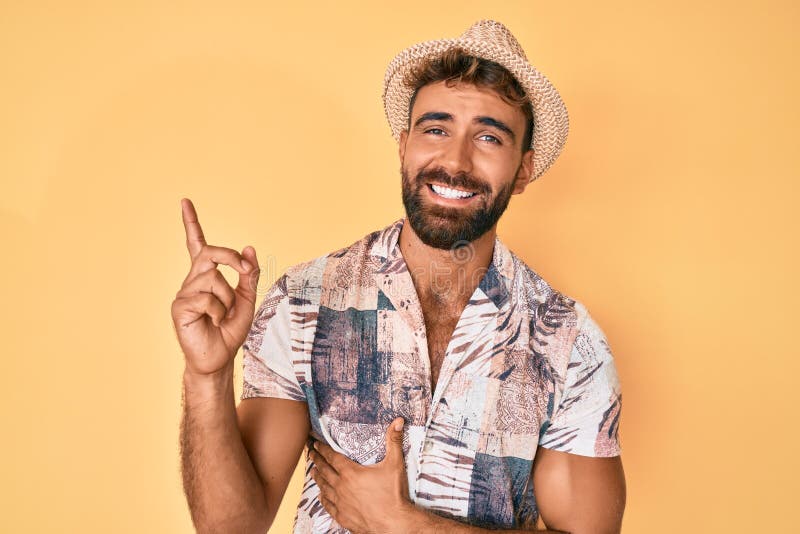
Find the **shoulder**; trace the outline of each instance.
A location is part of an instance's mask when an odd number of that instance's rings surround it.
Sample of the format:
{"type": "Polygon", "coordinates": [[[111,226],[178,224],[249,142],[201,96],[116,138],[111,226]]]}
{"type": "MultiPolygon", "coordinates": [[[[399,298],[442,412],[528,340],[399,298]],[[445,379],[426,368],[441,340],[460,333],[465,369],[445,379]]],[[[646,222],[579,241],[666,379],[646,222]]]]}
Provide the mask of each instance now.
{"type": "Polygon", "coordinates": [[[385,228],[376,230],[369,233],[345,246],[305,261],[289,266],[276,283],[282,284],[285,291],[290,296],[299,292],[306,291],[310,288],[320,288],[327,281],[326,273],[333,271],[344,272],[357,270],[361,266],[374,264],[374,258],[379,257],[387,246],[382,242],[396,223],[385,228]]]}
{"type": "Polygon", "coordinates": [[[546,357],[560,379],[564,379],[570,366],[574,366],[576,358],[591,361],[609,360],[611,352],[605,334],[582,301],[556,288],[514,253],[507,256],[513,264],[513,269],[506,269],[514,279],[511,285],[512,293],[517,300],[515,308],[519,313],[525,313],[523,320],[529,324],[530,339],[536,353],[546,357]]]}
{"type": "Polygon", "coordinates": [[[508,249],[508,261],[513,265],[507,271],[513,279],[510,283],[513,297],[533,315],[537,317],[547,316],[552,321],[577,328],[581,327],[588,315],[588,311],[583,303],[555,287],[512,251],[508,249]]]}

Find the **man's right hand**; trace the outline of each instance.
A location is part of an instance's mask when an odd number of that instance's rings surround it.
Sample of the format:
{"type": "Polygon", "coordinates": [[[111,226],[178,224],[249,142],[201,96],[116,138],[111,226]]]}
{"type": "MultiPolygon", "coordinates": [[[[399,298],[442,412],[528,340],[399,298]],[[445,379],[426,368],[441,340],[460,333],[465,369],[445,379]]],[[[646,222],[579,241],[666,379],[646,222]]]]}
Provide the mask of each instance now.
{"type": "Polygon", "coordinates": [[[186,244],[191,260],[190,270],[172,304],[171,312],[177,336],[186,359],[186,371],[195,375],[211,375],[223,369],[233,358],[244,341],[253,321],[256,299],[256,290],[260,271],[255,250],[251,247],[245,247],[241,254],[234,249],[207,245],[193,205],[189,199],[181,199],[182,217],[186,234],[186,244]],[[218,264],[229,265],[239,272],[239,282],[235,289],[230,286],[217,268],[218,264]]]}

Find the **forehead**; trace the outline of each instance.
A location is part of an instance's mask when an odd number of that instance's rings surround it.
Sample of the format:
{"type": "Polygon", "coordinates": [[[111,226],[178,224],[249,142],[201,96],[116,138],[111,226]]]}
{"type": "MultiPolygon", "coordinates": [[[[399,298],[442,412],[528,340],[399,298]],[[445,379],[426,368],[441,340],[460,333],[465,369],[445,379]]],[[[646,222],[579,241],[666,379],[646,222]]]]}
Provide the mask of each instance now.
{"type": "Polygon", "coordinates": [[[492,89],[464,83],[458,83],[449,88],[444,81],[427,84],[418,90],[412,112],[412,124],[414,119],[424,113],[433,111],[451,113],[456,121],[469,120],[476,116],[490,116],[507,124],[520,135],[525,126],[525,116],[521,109],[506,102],[492,89]]]}

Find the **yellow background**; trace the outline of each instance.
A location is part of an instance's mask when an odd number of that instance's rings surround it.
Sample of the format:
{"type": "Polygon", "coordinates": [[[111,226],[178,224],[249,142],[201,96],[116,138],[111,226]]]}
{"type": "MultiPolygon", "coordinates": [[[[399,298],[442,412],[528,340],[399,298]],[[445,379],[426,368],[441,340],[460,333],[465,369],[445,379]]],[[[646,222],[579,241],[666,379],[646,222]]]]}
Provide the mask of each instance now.
{"type": "MultiPolygon", "coordinates": [[[[288,266],[339,248],[402,216],[397,150],[384,117],[380,96],[385,67],[399,50],[419,41],[458,35],[480,17],[506,22],[534,62],[560,90],[570,113],[571,128],[565,151],[553,168],[512,203],[500,226],[500,237],[554,287],[583,302],[604,329],[614,352],[623,388],[622,445],[628,488],[624,533],[787,531],[798,494],[798,352],[796,348],[798,123],[797,2],[594,2],[426,2],[376,3],[22,2],[0,3],[0,228],[3,243],[1,408],[3,436],[0,463],[3,532],[192,532],[180,484],[178,451],[182,357],[171,326],[170,304],[189,268],[178,199],[192,198],[210,243],[239,249],[253,244],[262,265],[261,293],[288,266]]],[[[289,532],[299,488],[295,477],[273,531],[289,532]]]]}

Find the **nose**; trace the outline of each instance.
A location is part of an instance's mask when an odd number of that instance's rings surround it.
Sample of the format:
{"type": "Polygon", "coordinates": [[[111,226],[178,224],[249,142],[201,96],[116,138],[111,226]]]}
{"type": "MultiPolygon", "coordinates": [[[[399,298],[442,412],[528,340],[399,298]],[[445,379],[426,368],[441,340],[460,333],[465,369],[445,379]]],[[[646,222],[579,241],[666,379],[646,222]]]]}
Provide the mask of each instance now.
{"type": "Polygon", "coordinates": [[[442,167],[452,176],[462,173],[471,173],[472,169],[472,151],[473,145],[469,136],[461,136],[454,134],[448,142],[444,144],[443,150],[440,161],[442,167]]]}

